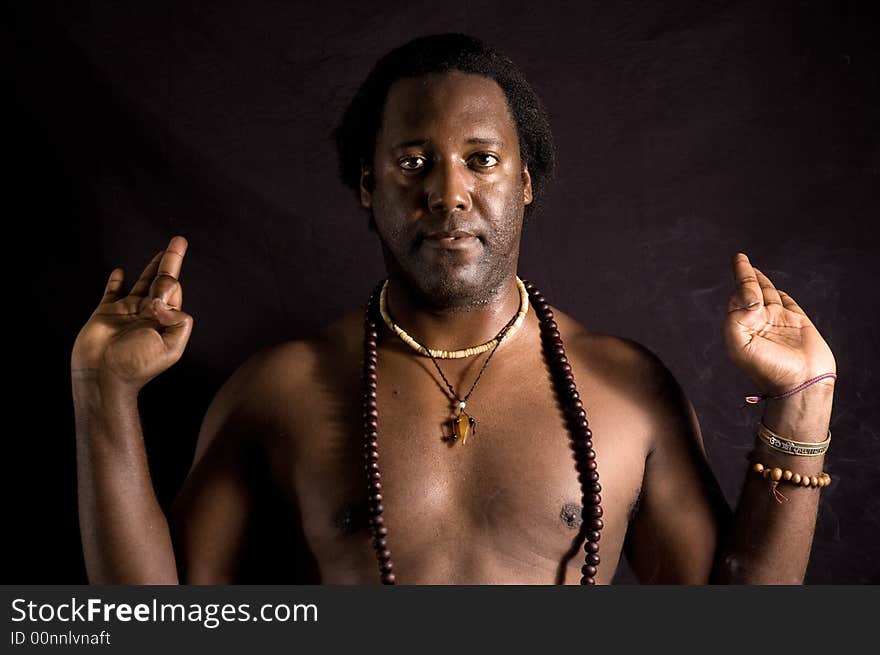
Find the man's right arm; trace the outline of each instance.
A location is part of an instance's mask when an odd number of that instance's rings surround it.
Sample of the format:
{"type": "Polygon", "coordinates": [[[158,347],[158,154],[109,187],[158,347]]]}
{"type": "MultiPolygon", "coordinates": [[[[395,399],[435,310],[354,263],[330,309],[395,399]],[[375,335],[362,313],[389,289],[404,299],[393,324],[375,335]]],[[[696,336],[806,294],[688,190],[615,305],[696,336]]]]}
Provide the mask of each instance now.
{"type": "Polygon", "coordinates": [[[137,406],[137,397],[122,388],[81,379],[74,381],[74,400],[76,415],[79,512],[83,549],[89,581],[94,584],[234,584],[241,559],[253,499],[248,467],[257,449],[252,435],[258,432],[251,400],[266,356],[261,353],[251,358],[234,373],[215,396],[202,423],[192,468],[167,517],[158,503],[151,480],[137,406]]]}
{"type": "Polygon", "coordinates": [[[76,338],[71,355],[71,376],[76,428],[77,476],[80,530],[89,582],[119,584],[175,584],[182,578],[187,582],[229,582],[235,569],[237,548],[243,537],[250,495],[244,453],[250,440],[238,438],[254,432],[243,429],[248,385],[260,367],[255,356],[232,376],[212,403],[200,434],[194,464],[182,494],[176,530],[171,527],[156,498],[149,471],[137,403],[141,388],[180,359],[190,335],[194,319],[182,311],[183,292],[178,278],[188,243],[178,235],[152,259],[127,295],[123,292],[124,270],[112,270],[102,300],[76,338]]]}
{"type": "Polygon", "coordinates": [[[127,295],[123,294],[124,270],[113,269],[101,302],[79,333],[71,355],[71,375],[76,425],[78,495],[81,536],[89,582],[108,584],[221,584],[234,582],[240,564],[253,503],[255,468],[265,463],[258,437],[275,414],[274,393],[280,379],[291,380],[308,348],[268,348],[250,358],[226,382],[211,403],[201,427],[192,468],[167,518],[156,498],[149,471],[137,403],[139,389],[179,360],[190,336],[194,319],[182,311],[183,290],[178,279],[188,242],[181,236],[173,237],[167,249],[156,254],[127,295]]]}
{"type": "Polygon", "coordinates": [[[150,477],[137,408],[137,394],[124,387],[100,381],[97,376],[85,371],[73,371],[72,378],[75,415],[79,521],[88,580],[93,584],[177,584],[178,577],[168,524],[156,498],[150,477]]]}
{"type": "Polygon", "coordinates": [[[172,238],[167,248],[155,255],[127,294],[123,290],[126,275],[120,267],[112,270],[100,302],[76,338],[71,355],[71,382],[75,415],[79,519],[88,580],[93,583],[177,583],[177,574],[167,523],[156,498],[150,478],[136,402],[141,388],[179,360],[188,342],[194,319],[182,311],[182,288],[178,280],[188,243],[182,236],[172,238]]]}

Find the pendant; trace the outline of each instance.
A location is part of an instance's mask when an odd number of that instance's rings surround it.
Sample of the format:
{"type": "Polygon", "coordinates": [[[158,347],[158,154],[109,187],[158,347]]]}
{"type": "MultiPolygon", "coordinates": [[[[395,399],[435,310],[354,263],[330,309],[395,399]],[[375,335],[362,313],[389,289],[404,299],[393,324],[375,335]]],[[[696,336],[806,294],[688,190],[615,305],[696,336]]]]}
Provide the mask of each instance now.
{"type": "Polygon", "coordinates": [[[475,424],[476,426],[476,420],[461,409],[458,416],[452,420],[453,432],[451,437],[455,440],[460,440],[463,446],[466,442],[471,433],[476,434],[475,424]]]}

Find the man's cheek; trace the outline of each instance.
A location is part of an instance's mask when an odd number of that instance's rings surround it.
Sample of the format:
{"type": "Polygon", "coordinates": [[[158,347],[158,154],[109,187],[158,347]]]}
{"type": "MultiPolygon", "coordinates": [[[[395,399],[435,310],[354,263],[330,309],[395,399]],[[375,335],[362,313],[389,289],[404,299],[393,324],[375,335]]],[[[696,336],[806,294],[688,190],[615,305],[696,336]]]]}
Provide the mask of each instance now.
{"type": "Polygon", "coordinates": [[[376,230],[375,230],[380,239],[385,245],[389,249],[395,254],[400,255],[409,251],[411,247],[406,238],[405,228],[399,222],[393,221],[389,221],[387,215],[382,217],[381,213],[378,218],[374,215],[376,230]]]}

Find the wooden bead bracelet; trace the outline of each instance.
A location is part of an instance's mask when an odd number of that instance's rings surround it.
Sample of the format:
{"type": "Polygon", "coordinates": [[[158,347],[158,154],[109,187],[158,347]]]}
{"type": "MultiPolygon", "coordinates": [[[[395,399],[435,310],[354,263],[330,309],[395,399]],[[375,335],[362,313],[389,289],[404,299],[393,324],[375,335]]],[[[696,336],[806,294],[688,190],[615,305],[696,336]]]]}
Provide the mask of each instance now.
{"type": "Polygon", "coordinates": [[[831,483],[831,476],[827,473],[823,471],[817,475],[809,475],[796,473],[789,470],[778,467],[765,467],[761,462],[755,462],[752,467],[753,471],[762,475],[763,478],[771,480],[771,491],[778,502],[783,502],[780,498],[788,500],[776,487],[781,482],[788,482],[796,486],[815,488],[823,488],[827,486],[831,483]]]}

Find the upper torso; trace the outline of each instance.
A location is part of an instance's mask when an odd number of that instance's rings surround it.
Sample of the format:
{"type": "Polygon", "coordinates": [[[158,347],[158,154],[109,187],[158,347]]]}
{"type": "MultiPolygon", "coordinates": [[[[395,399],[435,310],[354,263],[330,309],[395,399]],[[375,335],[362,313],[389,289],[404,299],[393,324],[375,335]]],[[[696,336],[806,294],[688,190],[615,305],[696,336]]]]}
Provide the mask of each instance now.
{"type": "MultiPolygon", "coordinates": [[[[476,432],[465,445],[448,441],[453,404],[430,359],[417,355],[382,327],[378,356],[379,457],[385,521],[398,584],[578,584],[584,557],[579,511],[581,492],[569,437],[542,349],[537,318],[530,312],[521,330],[502,343],[468,402],[468,411],[477,419],[476,432]]],[[[252,412],[267,418],[254,432],[268,461],[276,489],[299,510],[304,537],[324,583],[378,583],[379,571],[367,520],[367,478],[364,470],[361,402],[362,314],[355,312],[330,327],[316,339],[274,347],[252,412]]],[[[616,571],[630,516],[638,498],[653,437],[646,390],[640,378],[641,355],[629,341],[591,333],[557,310],[556,318],[593,435],[603,510],[597,583],[608,584],[616,571]]],[[[466,361],[439,360],[442,368],[460,396],[470,387],[486,355],[466,361]]]]}

